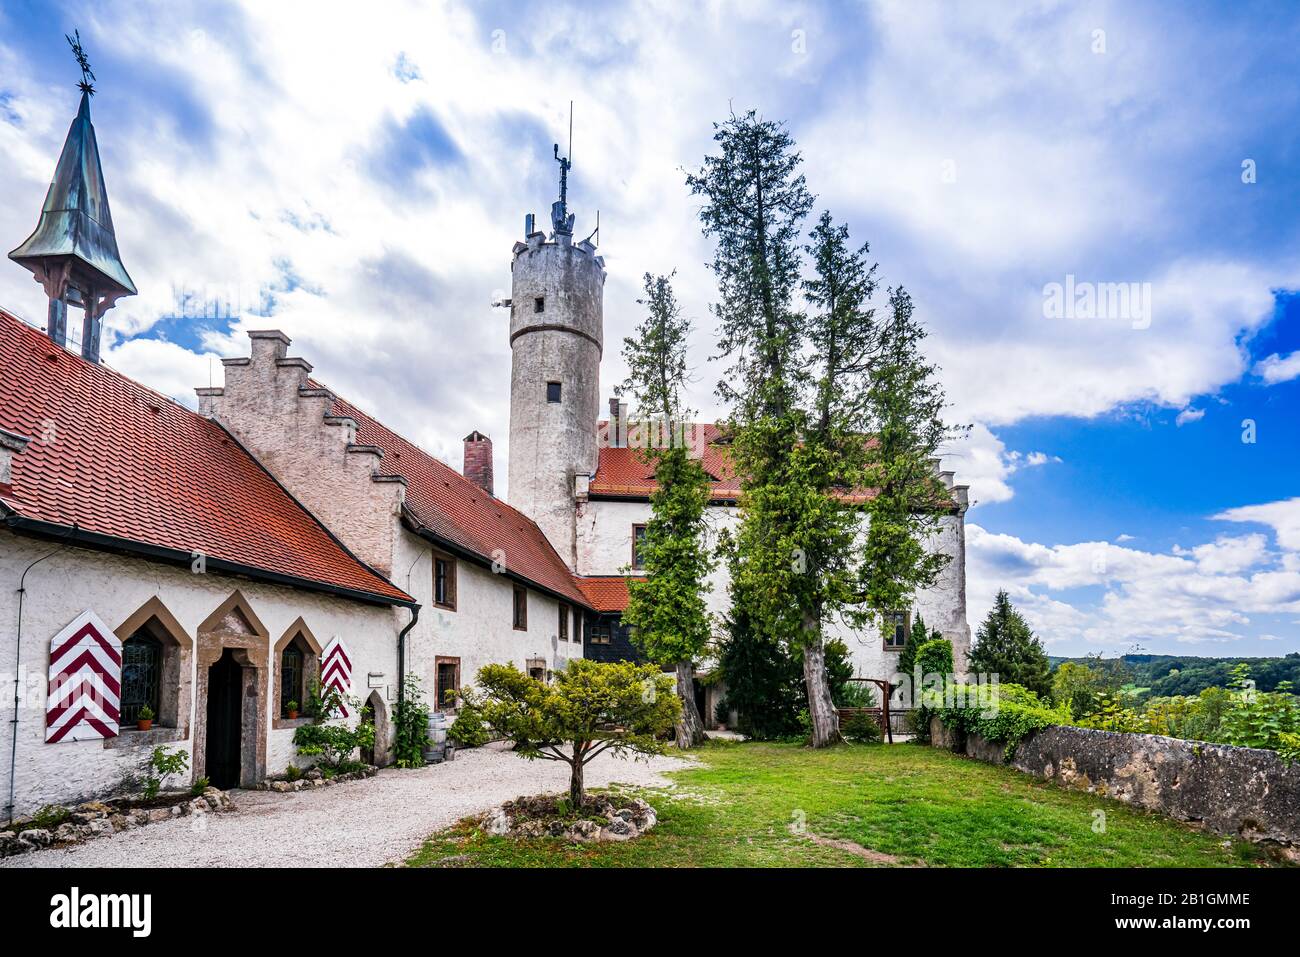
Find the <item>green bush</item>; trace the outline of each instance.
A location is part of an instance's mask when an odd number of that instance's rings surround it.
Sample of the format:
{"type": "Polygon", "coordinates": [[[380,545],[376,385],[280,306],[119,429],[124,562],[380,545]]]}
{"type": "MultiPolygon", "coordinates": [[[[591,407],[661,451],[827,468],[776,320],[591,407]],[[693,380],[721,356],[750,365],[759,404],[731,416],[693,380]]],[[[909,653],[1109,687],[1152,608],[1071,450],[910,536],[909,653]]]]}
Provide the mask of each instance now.
{"type": "Polygon", "coordinates": [[[714,719],[717,724],[726,726],[729,723],[731,708],[730,702],[724,699],[719,699],[716,703],[714,709],[714,719]]]}
{"type": "Polygon", "coordinates": [[[447,732],[449,738],[463,748],[472,748],[484,746],[490,739],[490,733],[483,720],[481,713],[473,705],[467,704],[463,706],[447,732]]]}
{"type": "Polygon", "coordinates": [[[354,727],[338,724],[311,724],[297,728],[292,739],[299,755],[319,757],[322,769],[341,770],[346,765],[360,764],[350,760],[351,753],[359,748],[373,748],[375,740],[375,729],[373,724],[361,723],[354,727]]]}
{"type": "Polygon", "coordinates": [[[430,743],[428,735],[429,707],[425,702],[419,680],[414,675],[407,675],[404,684],[402,699],[396,708],[395,723],[394,758],[397,767],[406,769],[423,767],[425,763],[423,753],[430,743]]]}
{"type": "Polygon", "coordinates": [[[1071,724],[1068,705],[1053,707],[1043,702],[1033,691],[1015,684],[995,685],[955,685],[951,707],[947,703],[934,709],[944,726],[967,734],[974,733],[993,743],[1003,744],[1008,761],[1020,742],[1034,732],[1051,726],[1071,724]]]}
{"type": "Polygon", "coordinates": [[[848,741],[862,743],[868,743],[879,742],[882,737],[879,724],[874,717],[864,714],[852,714],[839,725],[842,736],[848,741]]]}

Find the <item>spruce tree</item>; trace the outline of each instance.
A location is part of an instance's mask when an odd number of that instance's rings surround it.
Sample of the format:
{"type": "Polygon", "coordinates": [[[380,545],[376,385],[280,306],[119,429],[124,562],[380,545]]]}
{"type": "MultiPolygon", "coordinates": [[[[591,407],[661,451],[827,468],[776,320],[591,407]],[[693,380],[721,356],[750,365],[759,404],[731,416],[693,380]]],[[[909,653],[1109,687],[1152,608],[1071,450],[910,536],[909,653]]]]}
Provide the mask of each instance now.
{"type": "Polygon", "coordinates": [[[713,266],[720,298],[713,308],[719,323],[721,354],[732,362],[717,392],[729,405],[733,457],[741,485],[741,520],[729,558],[734,591],[747,597],[750,626],[767,639],[785,643],[802,658],[814,747],[839,741],[838,723],[830,692],[822,633],[824,591],[818,563],[823,554],[818,534],[835,525],[838,507],[823,494],[824,476],[830,469],[824,448],[803,445],[809,419],[801,401],[809,382],[803,354],[808,340],[807,320],[794,301],[800,285],[801,227],[814,202],[800,170],[802,160],[783,124],[761,119],[752,111],[714,126],[719,153],[707,157],[699,171],[686,177],[693,194],[703,197],[700,216],[704,233],[716,241],[713,266]]]}
{"type": "Polygon", "coordinates": [[[927,362],[920,348],[927,333],[915,317],[911,297],[900,287],[891,290],[889,315],[879,328],[879,343],[870,363],[869,386],[866,398],[874,434],[871,446],[870,485],[877,490],[868,505],[870,520],[861,570],[863,596],[870,611],[878,616],[882,632],[893,626],[887,613],[905,611],[913,602],[916,592],[933,585],[951,557],[930,547],[944,513],[952,508],[948,494],[936,475],[932,464],[944,442],[965,433],[966,427],[951,427],[944,422],[945,394],[936,379],[937,367],[927,362]]]}
{"type": "Polygon", "coordinates": [[[684,432],[689,411],[683,407],[682,394],[687,372],[686,353],[690,324],[680,313],[671,285],[671,276],[644,275],[645,299],[639,301],[649,312],[634,334],[623,342],[630,375],[619,391],[631,394],[653,440],[642,454],[655,471],[656,487],[650,496],[651,515],[638,551],[645,579],[629,579],[629,601],[622,620],[632,627],[633,639],[655,663],[675,668],[677,691],[683,705],[676,729],[677,746],[685,749],[705,741],[704,726],[695,703],[693,684],[694,663],[705,651],[711,631],[705,596],[711,591],[707,577],[715,564],[705,545],[706,514],[710,493],[709,477],[686,443],[684,432]]]}
{"type": "Polygon", "coordinates": [[[998,674],[1000,682],[1020,684],[1046,699],[1051,693],[1050,665],[1041,642],[1034,634],[1021,614],[1013,606],[1006,591],[1001,589],[997,594],[993,608],[978,629],[975,643],[970,652],[968,669],[971,673],[998,674]]]}

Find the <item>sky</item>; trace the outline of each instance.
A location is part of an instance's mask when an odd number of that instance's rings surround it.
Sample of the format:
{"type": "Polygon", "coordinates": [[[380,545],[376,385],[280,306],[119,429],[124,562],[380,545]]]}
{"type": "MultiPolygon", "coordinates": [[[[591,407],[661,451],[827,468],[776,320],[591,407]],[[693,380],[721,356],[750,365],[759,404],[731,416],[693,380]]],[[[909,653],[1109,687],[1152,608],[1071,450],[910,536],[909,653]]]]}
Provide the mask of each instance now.
{"type": "MultiPolygon", "coordinates": [[[[544,222],[557,190],[552,143],[567,144],[570,101],[574,112],[570,201],[581,237],[596,227],[607,270],[602,396],[625,376],[618,346],[639,320],[640,276],[676,270],[676,292],[694,326],[691,404],[707,418],[719,414],[711,252],[683,178],[711,149],[712,123],[752,108],[789,126],[817,201],[870,247],[885,283],[910,290],[950,402],[950,420],[972,427],[944,456],[975,502],[967,515],[968,604],[973,629],[1005,587],[1052,654],[1280,655],[1300,650],[1300,162],[1300,9],[1291,4],[803,2],[383,4],[383,15],[352,3],[0,2],[0,242],[13,249],[31,232],[76,104],[78,74],[62,35],[78,28],[98,79],[93,111],[121,254],[140,292],[108,313],[104,357],[108,364],[192,406],[194,387],[221,383],[220,356],[247,355],[246,329],[282,328],[321,380],[456,467],[471,429],[493,436],[499,481],[506,477],[509,369],[508,314],[491,303],[508,295],[510,252],[530,211],[544,222]]],[[[0,262],[0,306],[43,325],[44,297],[24,269],[0,262]]]]}

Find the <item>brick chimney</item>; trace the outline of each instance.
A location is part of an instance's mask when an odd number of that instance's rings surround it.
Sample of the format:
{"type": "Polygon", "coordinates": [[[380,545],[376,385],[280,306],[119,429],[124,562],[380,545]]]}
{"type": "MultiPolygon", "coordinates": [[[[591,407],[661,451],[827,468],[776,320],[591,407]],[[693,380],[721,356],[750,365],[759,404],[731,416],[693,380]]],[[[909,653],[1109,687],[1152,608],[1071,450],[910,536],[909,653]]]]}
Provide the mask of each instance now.
{"type": "Polygon", "coordinates": [[[468,479],[485,490],[489,495],[493,495],[493,452],[491,439],[476,430],[464,438],[464,453],[462,474],[468,479]]]}

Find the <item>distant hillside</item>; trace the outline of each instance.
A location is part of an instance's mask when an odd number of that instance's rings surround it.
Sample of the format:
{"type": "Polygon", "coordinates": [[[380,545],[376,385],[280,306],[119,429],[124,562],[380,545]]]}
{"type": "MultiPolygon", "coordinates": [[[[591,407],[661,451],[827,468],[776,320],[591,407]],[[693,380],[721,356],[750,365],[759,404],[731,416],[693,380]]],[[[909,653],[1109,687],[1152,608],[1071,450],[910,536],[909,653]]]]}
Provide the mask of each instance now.
{"type": "MultiPolygon", "coordinates": [[[[1124,655],[1119,659],[1131,685],[1150,689],[1146,693],[1154,697],[1197,694],[1208,687],[1227,687],[1230,680],[1232,667],[1241,662],[1248,663],[1258,691],[1274,691],[1280,682],[1291,681],[1292,692],[1300,692],[1300,651],[1278,658],[1219,658],[1141,654],[1124,655]]],[[[1096,659],[1048,656],[1053,670],[1062,662],[1089,663],[1096,659]]],[[[1116,659],[1105,659],[1109,664],[1116,659]]]]}

